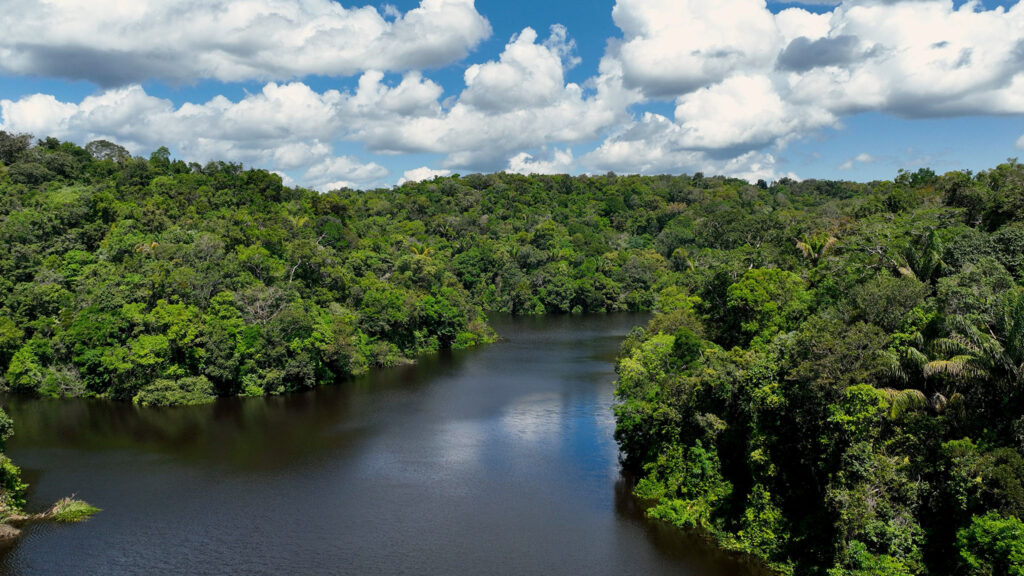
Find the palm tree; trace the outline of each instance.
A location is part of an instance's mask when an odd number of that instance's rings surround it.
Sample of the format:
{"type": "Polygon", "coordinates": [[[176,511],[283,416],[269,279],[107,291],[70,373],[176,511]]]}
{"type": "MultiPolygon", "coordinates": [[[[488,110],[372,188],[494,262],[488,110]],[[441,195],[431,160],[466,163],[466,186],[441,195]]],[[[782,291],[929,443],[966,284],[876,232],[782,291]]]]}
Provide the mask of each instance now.
{"type": "Polygon", "coordinates": [[[834,236],[822,233],[812,236],[805,234],[796,242],[796,248],[802,253],[804,257],[809,259],[815,264],[838,243],[838,239],[834,236]]]}
{"type": "Polygon", "coordinates": [[[910,345],[905,348],[902,358],[894,352],[888,352],[891,377],[896,380],[916,386],[904,389],[881,388],[890,404],[890,417],[894,419],[908,412],[931,410],[936,413],[943,413],[948,406],[962,406],[965,397],[959,392],[959,383],[964,380],[983,377],[984,373],[974,366],[973,356],[961,350],[956,353],[943,355],[942,351],[950,352],[949,339],[939,339],[926,343],[923,335],[919,331],[912,336],[910,345]]]}
{"type": "Polygon", "coordinates": [[[435,249],[427,245],[423,244],[413,244],[409,246],[411,252],[418,257],[428,257],[434,253],[435,249]]]}
{"type": "Polygon", "coordinates": [[[905,264],[897,268],[901,275],[915,278],[923,282],[929,282],[936,278],[946,266],[941,257],[944,249],[941,242],[934,230],[919,237],[916,243],[912,244],[905,249],[903,253],[905,264]]]}
{"type": "Polygon", "coordinates": [[[907,347],[902,359],[889,355],[893,376],[904,382],[911,382],[918,375],[923,378],[918,387],[905,390],[885,389],[892,408],[891,415],[897,416],[905,411],[924,408],[926,400],[936,412],[940,412],[950,405],[962,409],[970,397],[970,404],[978,409],[1014,406],[1024,392],[1021,385],[1024,378],[1024,288],[1018,288],[1004,295],[1002,310],[994,327],[979,326],[958,315],[946,319],[948,335],[934,340],[925,346],[923,336],[916,334],[912,346],[907,347]],[[933,390],[930,400],[923,390],[933,390]]]}

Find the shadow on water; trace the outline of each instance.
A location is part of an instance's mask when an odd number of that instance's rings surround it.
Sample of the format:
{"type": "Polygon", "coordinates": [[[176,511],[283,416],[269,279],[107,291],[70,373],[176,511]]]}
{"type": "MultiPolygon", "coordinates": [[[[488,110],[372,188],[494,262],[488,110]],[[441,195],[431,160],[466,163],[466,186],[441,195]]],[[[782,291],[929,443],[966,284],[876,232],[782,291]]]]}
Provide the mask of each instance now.
{"type": "Polygon", "coordinates": [[[15,446],[30,445],[34,448],[68,449],[86,452],[127,449],[145,452],[170,454],[181,459],[219,463],[242,470],[272,469],[300,464],[303,459],[344,450],[372,432],[377,421],[365,417],[374,400],[414,392],[443,376],[456,372],[469,351],[424,358],[415,365],[377,370],[368,375],[309,392],[262,398],[224,398],[207,405],[178,408],[144,408],[128,403],[89,399],[37,400],[15,397],[4,398],[5,409],[16,422],[15,446]]]}
{"type": "Polygon", "coordinates": [[[646,518],[643,505],[632,493],[637,480],[623,473],[615,483],[615,509],[618,516],[626,521],[642,526],[651,544],[663,555],[688,566],[701,576],[771,576],[775,573],[754,559],[723,551],[715,546],[709,535],[694,531],[682,530],[666,523],[646,518]]]}
{"type": "Polygon", "coordinates": [[[41,401],[6,399],[18,432],[8,450],[31,484],[30,509],[74,492],[105,510],[82,526],[32,526],[12,549],[0,552],[0,574],[439,574],[679,574],[697,576],[752,576],[759,573],[714,550],[702,539],[645,519],[618,467],[611,412],[613,364],[620,342],[632,326],[647,322],[642,314],[552,318],[492,318],[503,341],[492,346],[421,359],[418,365],[385,370],[310,393],[259,399],[225,399],[208,406],[174,409],[151,409],[95,400],[41,401]]]}

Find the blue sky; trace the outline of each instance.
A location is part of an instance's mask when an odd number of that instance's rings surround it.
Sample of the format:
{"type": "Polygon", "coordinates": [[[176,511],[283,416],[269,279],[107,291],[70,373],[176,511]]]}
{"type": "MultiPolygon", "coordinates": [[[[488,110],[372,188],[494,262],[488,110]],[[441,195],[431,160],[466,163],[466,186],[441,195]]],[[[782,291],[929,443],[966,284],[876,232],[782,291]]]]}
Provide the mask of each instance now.
{"type": "Polygon", "coordinates": [[[166,144],[176,157],[201,162],[220,158],[279,171],[291,182],[317,188],[386,186],[439,174],[504,170],[525,172],[720,173],[747,178],[892,178],[899,169],[982,170],[1019,155],[1024,142],[1024,8],[1016,2],[919,0],[855,0],[838,5],[764,2],[760,0],[521,0],[394,0],[386,4],[313,0],[156,1],[0,0],[0,129],[85,142],[101,138],[117,141],[141,156],[166,144]]]}

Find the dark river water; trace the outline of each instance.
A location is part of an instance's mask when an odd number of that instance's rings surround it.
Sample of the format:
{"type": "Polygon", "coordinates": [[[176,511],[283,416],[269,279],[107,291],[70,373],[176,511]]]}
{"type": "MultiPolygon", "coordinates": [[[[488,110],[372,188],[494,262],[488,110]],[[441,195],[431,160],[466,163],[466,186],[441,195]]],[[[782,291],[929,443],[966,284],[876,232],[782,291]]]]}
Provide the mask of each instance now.
{"type": "Polygon", "coordinates": [[[29,508],[37,511],[63,496],[75,494],[104,510],[90,521],[75,525],[40,524],[27,528],[20,541],[0,553],[0,573],[24,575],[73,574],[408,575],[739,575],[748,573],[695,540],[644,518],[618,468],[611,407],[614,356],[624,335],[645,316],[613,315],[546,319],[496,319],[502,343],[425,360],[413,367],[375,372],[368,377],[302,395],[264,399],[230,399],[199,408],[149,409],[97,401],[8,401],[18,431],[8,450],[31,484],[29,508]]]}

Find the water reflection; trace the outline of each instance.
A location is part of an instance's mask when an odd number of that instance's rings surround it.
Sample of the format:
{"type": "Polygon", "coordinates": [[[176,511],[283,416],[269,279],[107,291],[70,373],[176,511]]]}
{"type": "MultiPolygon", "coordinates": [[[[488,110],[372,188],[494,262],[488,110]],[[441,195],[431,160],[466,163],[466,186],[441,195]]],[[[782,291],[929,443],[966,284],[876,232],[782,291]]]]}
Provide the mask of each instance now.
{"type": "Polygon", "coordinates": [[[645,520],[618,470],[611,412],[612,361],[622,338],[643,316],[607,316],[543,319],[498,319],[495,324],[505,341],[487,348],[423,360],[418,366],[385,371],[310,394],[257,400],[234,399],[196,408],[158,410],[94,401],[43,402],[11,400],[9,407],[19,429],[10,451],[34,486],[30,501],[36,507],[74,491],[105,510],[84,526],[34,526],[14,548],[0,555],[0,573],[7,574],[370,574],[695,574],[719,576],[743,574],[737,564],[710,552],[703,543],[645,520]]]}

